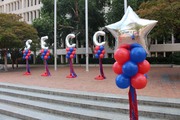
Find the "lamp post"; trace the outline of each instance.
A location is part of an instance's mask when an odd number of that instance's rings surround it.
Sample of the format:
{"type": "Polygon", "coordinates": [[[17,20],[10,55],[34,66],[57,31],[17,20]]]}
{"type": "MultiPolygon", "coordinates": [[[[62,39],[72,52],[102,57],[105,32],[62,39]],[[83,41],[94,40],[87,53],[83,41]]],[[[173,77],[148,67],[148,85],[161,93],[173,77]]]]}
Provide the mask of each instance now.
{"type": "Polygon", "coordinates": [[[86,35],[86,39],[85,37],[86,41],[86,71],[89,71],[89,54],[87,53],[89,53],[88,49],[89,51],[88,38],[88,0],[85,0],[85,23],[86,35]]]}
{"type": "Polygon", "coordinates": [[[124,14],[126,12],[127,6],[127,0],[124,0],[124,14]]]}
{"type": "Polygon", "coordinates": [[[56,72],[57,68],[57,34],[56,36],[57,32],[57,0],[54,0],[54,68],[56,72]]]}

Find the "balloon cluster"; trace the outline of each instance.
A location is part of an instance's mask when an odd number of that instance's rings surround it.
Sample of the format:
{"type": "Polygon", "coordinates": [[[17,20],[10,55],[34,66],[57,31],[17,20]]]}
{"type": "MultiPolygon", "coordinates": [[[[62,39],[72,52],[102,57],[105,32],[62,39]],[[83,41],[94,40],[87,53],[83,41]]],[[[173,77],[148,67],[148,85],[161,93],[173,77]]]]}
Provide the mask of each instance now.
{"type": "Polygon", "coordinates": [[[95,58],[104,58],[104,56],[105,52],[104,47],[103,45],[99,46],[96,46],[94,51],[95,55],[95,58]]]}
{"type": "Polygon", "coordinates": [[[67,51],[66,58],[71,58],[71,59],[76,57],[76,48],[72,47],[68,48],[66,48],[66,53],[67,51]]]}
{"type": "Polygon", "coordinates": [[[118,75],[116,78],[116,84],[119,88],[123,89],[127,88],[131,85],[132,86],[136,89],[141,89],[145,87],[147,83],[147,77],[146,73],[148,72],[150,68],[150,64],[149,63],[146,59],[146,52],[144,49],[140,44],[135,43],[131,45],[125,45],[121,46],[115,51],[114,56],[114,57],[116,61],[113,65],[113,71],[118,75]]]}
{"type": "Polygon", "coordinates": [[[50,50],[46,49],[41,49],[41,58],[42,60],[46,60],[50,59],[50,50]]]}
{"type": "Polygon", "coordinates": [[[27,59],[25,60],[31,59],[31,58],[30,54],[31,56],[31,51],[27,49],[25,50],[23,50],[23,59],[27,59]]]}

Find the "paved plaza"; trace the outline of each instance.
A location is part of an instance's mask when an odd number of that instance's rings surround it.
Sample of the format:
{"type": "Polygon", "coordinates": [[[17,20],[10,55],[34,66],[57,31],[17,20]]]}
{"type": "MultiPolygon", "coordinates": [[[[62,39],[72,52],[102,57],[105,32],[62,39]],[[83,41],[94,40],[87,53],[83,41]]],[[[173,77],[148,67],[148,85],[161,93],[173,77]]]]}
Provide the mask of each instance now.
{"type": "MultiPolygon", "coordinates": [[[[85,65],[75,65],[74,68],[75,71],[78,76],[77,78],[66,78],[67,75],[69,75],[69,66],[67,65],[58,65],[57,71],[54,70],[53,66],[49,66],[50,72],[51,72],[51,76],[47,77],[42,77],[41,74],[44,73],[44,66],[42,65],[30,65],[30,67],[32,75],[26,76],[23,75],[26,71],[25,65],[20,65],[19,68],[13,70],[10,65],[9,67],[9,71],[8,72],[0,71],[0,82],[13,83],[17,84],[21,84],[33,86],[37,86],[53,88],[65,89],[81,91],[97,92],[102,93],[108,93],[124,95],[128,95],[128,90],[130,89],[120,89],[116,86],[115,81],[116,76],[117,76],[112,70],[112,65],[104,65],[104,71],[106,77],[108,77],[104,80],[95,80],[94,78],[100,73],[99,70],[99,66],[97,65],[90,65],[89,70],[89,72],[86,71],[85,65]]],[[[148,82],[147,86],[143,89],[137,91],[138,96],[147,96],[163,98],[180,98],[180,67],[174,67],[166,66],[168,67],[163,66],[159,67],[155,66],[152,66],[150,72],[148,72],[148,82]]]]}

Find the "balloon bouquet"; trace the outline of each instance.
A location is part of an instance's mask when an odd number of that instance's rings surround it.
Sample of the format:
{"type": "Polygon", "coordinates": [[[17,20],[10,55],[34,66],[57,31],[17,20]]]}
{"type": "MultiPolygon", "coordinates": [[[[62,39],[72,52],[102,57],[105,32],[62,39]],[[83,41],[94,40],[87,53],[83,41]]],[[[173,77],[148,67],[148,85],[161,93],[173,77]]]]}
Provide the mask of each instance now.
{"type": "Polygon", "coordinates": [[[70,39],[76,38],[75,37],[75,35],[73,34],[68,34],[66,37],[66,47],[67,45],[66,52],[67,50],[66,58],[68,59],[70,67],[70,73],[67,77],[66,75],[66,78],[76,78],[77,76],[75,72],[74,71],[72,60],[72,59],[76,57],[76,47],[75,49],[76,44],[74,44],[70,45],[69,40],[70,39]]]}
{"type": "Polygon", "coordinates": [[[102,60],[103,57],[104,59],[105,49],[104,51],[104,46],[105,42],[101,42],[100,44],[97,40],[99,36],[104,36],[105,38],[105,32],[101,31],[97,31],[94,35],[93,37],[93,41],[95,45],[95,51],[94,49],[95,57],[95,58],[99,58],[99,62],[100,74],[102,75],[98,75],[98,76],[94,78],[97,80],[102,80],[106,78],[103,71],[102,60]]]}
{"type": "Polygon", "coordinates": [[[50,55],[49,57],[50,53],[50,49],[49,51],[48,47],[45,47],[46,43],[45,40],[49,39],[48,38],[48,36],[43,36],[45,37],[41,37],[41,58],[44,62],[45,67],[45,71],[42,75],[41,73],[41,76],[50,76],[51,75],[48,68],[47,60],[50,59],[50,55]]]}
{"type": "Polygon", "coordinates": [[[31,48],[30,43],[32,43],[32,40],[27,40],[26,42],[26,46],[23,51],[23,59],[27,60],[26,61],[26,73],[25,71],[24,75],[31,75],[30,70],[30,69],[29,65],[28,60],[31,59],[30,53],[31,55],[30,46],[31,48]]]}
{"type": "Polygon", "coordinates": [[[149,63],[146,59],[147,53],[148,51],[146,45],[147,39],[147,35],[156,24],[158,22],[154,20],[140,19],[130,6],[123,17],[120,21],[110,25],[106,26],[106,27],[113,35],[119,43],[120,45],[117,49],[114,54],[114,57],[116,61],[113,66],[113,71],[117,74],[118,74],[116,78],[116,84],[119,88],[124,89],[130,87],[129,92],[129,102],[130,110],[129,114],[130,116],[130,120],[138,120],[138,113],[137,100],[136,89],[144,89],[147,83],[147,77],[146,73],[148,72],[150,68],[150,64],[149,63]]]}

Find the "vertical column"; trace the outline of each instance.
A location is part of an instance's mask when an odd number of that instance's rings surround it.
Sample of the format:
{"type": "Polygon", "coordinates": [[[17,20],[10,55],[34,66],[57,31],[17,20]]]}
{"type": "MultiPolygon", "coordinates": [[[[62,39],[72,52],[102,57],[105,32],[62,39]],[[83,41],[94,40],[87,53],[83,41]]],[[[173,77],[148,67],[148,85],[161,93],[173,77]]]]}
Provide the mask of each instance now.
{"type": "Polygon", "coordinates": [[[6,5],[2,6],[4,7],[4,13],[8,13],[6,11],[6,5]]]}
{"type": "Polygon", "coordinates": [[[29,12],[29,22],[31,22],[31,12],[29,12]]]}
{"type": "Polygon", "coordinates": [[[155,57],[157,57],[158,56],[156,51],[155,53],[155,57]]]}
{"type": "Polygon", "coordinates": [[[163,57],[166,57],[166,52],[163,52],[163,57]]]}
{"type": "MultiPolygon", "coordinates": [[[[79,43],[76,37],[76,48],[80,47],[79,46],[79,43]]],[[[76,53],[76,63],[79,63],[79,58],[77,54],[76,53]]],[[[77,53],[77,49],[76,52],[77,53]]]]}
{"type": "Polygon", "coordinates": [[[36,14],[37,17],[35,18],[39,18],[39,11],[37,9],[36,14]]]}
{"type": "Polygon", "coordinates": [[[36,19],[35,18],[34,10],[33,12],[32,10],[33,18],[32,20],[36,19]]]}
{"type": "Polygon", "coordinates": [[[155,39],[155,45],[157,45],[157,39],[155,39]]]}
{"type": "Polygon", "coordinates": [[[172,32],[171,36],[172,44],[174,44],[175,39],[174,38],[174,34],[172,32]]]}
{"type": "Polygon", "coordinates": [[[64,55],[60,55],[61,64],[62,63],[64,63],[63,56],[64,55]]]}

